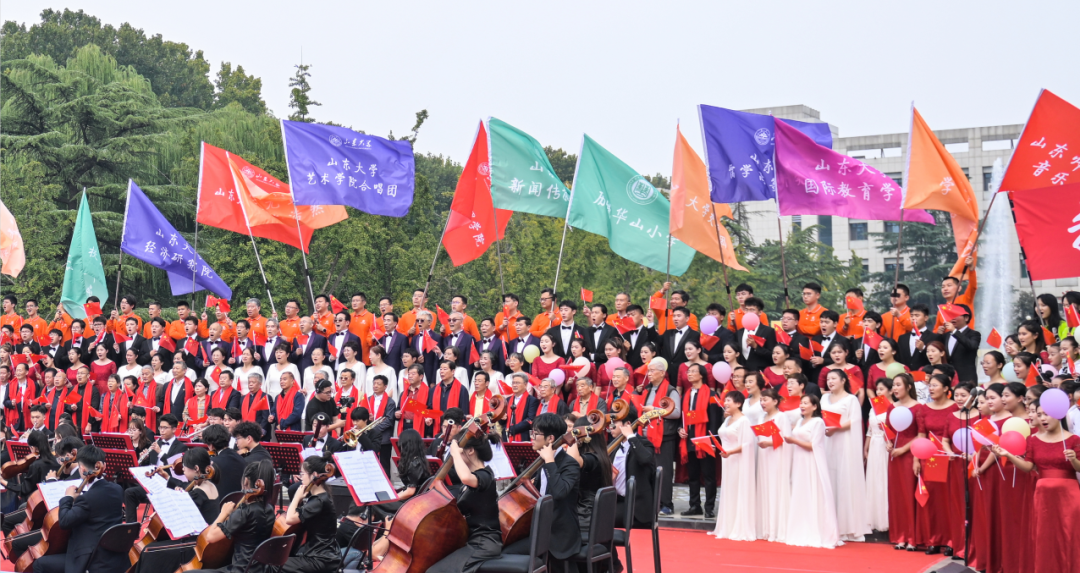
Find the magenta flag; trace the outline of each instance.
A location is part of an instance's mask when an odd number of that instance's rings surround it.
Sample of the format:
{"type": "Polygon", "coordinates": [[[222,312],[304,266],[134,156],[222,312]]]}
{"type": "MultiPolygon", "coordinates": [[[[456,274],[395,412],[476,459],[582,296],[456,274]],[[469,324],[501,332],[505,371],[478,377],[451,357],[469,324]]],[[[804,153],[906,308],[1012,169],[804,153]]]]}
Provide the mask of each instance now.
{"type": "MultiPolygon", "coordinates": [[[[777,198],[781,215],[828,215],[867,220],[900,221],[903,202],[901,189],[893,179],[864,163],[819,145],[795,128],[776,121],[777,198]]],[[[924,210],[905,210],[904,221],[935,224],[932,216],[924,210]]]]}

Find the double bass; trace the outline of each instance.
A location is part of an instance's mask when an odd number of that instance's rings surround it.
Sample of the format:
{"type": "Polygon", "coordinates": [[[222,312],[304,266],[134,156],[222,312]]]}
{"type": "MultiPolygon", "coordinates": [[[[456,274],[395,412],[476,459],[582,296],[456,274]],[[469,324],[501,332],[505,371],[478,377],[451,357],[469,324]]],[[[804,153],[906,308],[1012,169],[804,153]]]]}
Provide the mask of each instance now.
{"type": "MultiPolygon", "coordinates": [[[[169,540],[171,537],[165,527],[159,515],[155,511],[150,520],[146,532],[140,540],[136,541],[129,553],[129,560],[133,566],[139,559],[143,550],[150,544],[159,540],[169,540]]],[[[205,474],[199,474],[185,486],[185,492],[189,493],[196,487],[197,487],[207,480],[212,480],[215,474],[215,468],[211,465],[205,474]]],[[[151,476],[155,471],[150,471],[151,476]]],[[[164,468],[158,468],[159,472],[164,468]]]]}
{"type": "MultiPolygon", "coordinates": [[[[41,540],[36,544],[28,548],[15,563],[15,571],[22,573],[33,569],[34,560],[47,555],[66,553],[70,531],[62,528],[58,525],[59,517],[59,507],[55,507],[46,514],[41,529],[41,540]]],[[[85,474],[76,489],[76,496],[82,493],[83,489],[94,479],[102,475],[105,469],[105,465],[102,461],[95,465],[94,470],[85,474]]]]}
{"type": "MultiPolygon", "coordinates": [[[[415,495],[404,502],[396,514],[388,534],[389,550],[374,571],[380,573],[422,573],[454,551],[464,546],[468,539],[468,526],[457,505],[455,496],[447,488],[445,480],[454,464],[452,457],[445,461],[436,474],[415,495]]],[[[493,396],[489,402],[491,410],[483,416],[467,420],[454,439],[460,446],[470,437],[486,432],[491,425],[503,419],[506,412],[506,399],[501,396],[493,396]]]]}
{"type": "MultiPolygon", "coordinates": [[[[542,468],[545,462],[539,456],[515,478],[498,498],[500,528],[504,547],[528,536],[530,531],[533,511],[540,496],[532,482],[533,475],[542,468]]],[[[572,428],[553,442],[552,449],[557,451],[560,447],[573,445],[580,438],[602,432],[607,425],[608,417],[601,410],[592,410],[586,415],[591,425],[572,428]]]]}
{"type": "MultiPolygon", "coordinates": [[[[228,564],[232,555],[233,547],[233,541],[226,537],[216,542],[207,541],[207,532],[216,525],[210,524],[197,538],[195,549],[195,556],[187,563],[180,565],[176,572],[204,569],[214,569],[223,567],[228,564]]],[[[265,483],[261,480],[257,480],[253,489],[243,489],[243,496],[237,505],[245,505],[252,502],[252,498],[261,497],[265,491],[265,483]]]]}

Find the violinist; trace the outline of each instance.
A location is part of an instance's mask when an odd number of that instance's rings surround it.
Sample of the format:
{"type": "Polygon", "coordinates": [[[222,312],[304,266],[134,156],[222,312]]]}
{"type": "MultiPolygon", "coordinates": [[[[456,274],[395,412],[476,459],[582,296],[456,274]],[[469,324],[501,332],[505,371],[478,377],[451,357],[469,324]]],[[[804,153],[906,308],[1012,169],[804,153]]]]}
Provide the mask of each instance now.
{"type": "MultiPolygon", "coordinates": [[[[470,435],[461,445],[456,441],[450,441],[449,450],[454,462],[454,470],[463,487],[457,501],[458,507],[465,518],[469,531],[469,537],[466,546],[455,551],[432,566],[429,571],[433,573],[476,573],[485,561],[498,558],[502,550],[496,483],[492,470],[484,465],[493,458],[492,445],[501,441],[497,433],[470,435]]],[[[580,537],[575,530],[575,538],[580,537]]],[[[576,461],[570,460],[576,467],[576,461]]]]}
{"type": "Polygon", "coordinates": [[[34,573],[61,573],[67,571],[109,572],[126,570],[130,565],[127,553],[116,553],[98,547],[98,543],[107,529],[122,522],[121,502],[122,498],[122,487],[99,476],[104,468],[105,453],[91,444],[79,449],[77,460],[85,485],[81,493],[75,485],[70,485],[59,502],[59,514],[58,527],[71,531],[66,552],[41,557],[34,562],[34,573]],[[92,552],[95,557],[94,563],[89,562],[92,552]]]}
{"type": "Polygon", "coordinates": [[[226,496],[241,489],[241,478],[246,462],[234,449],[228,448],[231,436],[224,425],[211,425],[205,429],[201,435],[202,440],[208,447],[213,457],[213,464],[215,468],[215,481],[220,498],[226,496]]]}
{"type": "Polygon", "coordinates": [[[54,472],[50,472],[47,477],[47,481],[55,479],[62,480],[76,479],[81,478],[78,466],[76,462],[78,450],[85,446],[81,439],[74,437],[65,437],[53,446],[54,455],[61,466],[54,472]]]}
{"type": "MultiPolygon", "coordinates": [[[[582,531],[587,535],[591,521],[595,497],[598,490],[613,485],[611,460],[607,453],[606,444],[602,434],[593,436],[584,436],[577,439],[579,457],[577,461],[581,465],[577,509],[577,519],[582,531]]],[[[589,427],[591,424],[588,417],[582,416],[574,421],[574,427],[589,427]]]]}
{"type": "Polygon", "coordinates": [[[143,460],[143,457],[149,450],[154,441],[153,437],[150,432],[141,420],[134,418],[129,421],[127,426],[128,434],[131,438],[134,450],[138,460],[143,460]]]}
{"type": "MultiPolygon", "coordinates": [[[[196,570],[188,573],[203,573],[211,571],[217,571],[221,573],[239,573],[246,570],[252,573],[265,573],[266,569],[259,565],[246,569],[258,545],[270,537],[274,526],[273,489],[275,474],[272,463],[268,460],[259,460],[248,464],[243,472],[242,485],[246,494],[240,505],[230,502],[222,504],[218,515],[202,534],[207,542],[218,543],[227,538],[233,541],[232,564],[217,570],[196,570]]],[[[238,429],[245,425],[254,423],[247,422],[237,425],[238,429]]]]}
{"type": "MultiPolygon", "coordinates": [[[[581,546],[581,537],[577,514],[580,474],[581,468],[577,460],[580,456],[576,442],[566,449],[553,450],[552,444],[566,433],[568,427],[560,415],[544,411],[536,417],[532,426],[532,447],[544,461],[543,469],[532,479],[540,496],[551,495],[554,503],[554,518],[551,531],[550,554],[553,562],[565,560],[579,551],[581,546]]],[[[530,539],[526,537],[506,547],[505,552],[509,554],[529,555],[530,539]]],[[[557,562],[552,570],[560,570],[557,562]]],[[[548,532],[533,532],[542,535],[548,532]]]]}
{"type": "Polygon", "coordinates": [[[329,454],[324,456],[309,456],[302,465],[300,473],[302,488],[292,499],[285,517],[287,526],[302,525],[306,533],[306,537],[296,556],[289,558],[280,570],[283,573],[332,573],[337,571],[341,561],[340,548],[336,539],[337,521],[332,497],[320,477],[325,477],[327,465],[332,465],[333,461],[329,454]]]}
{"type": "MultiPolygon", "coordinates": [[[[220,493],[213,480],[205,478],[211,466],[211,458],[204,448],[192,448],[183,456],[183,473],[188,482],[184,483],[172,477],[168,478],[169,486],[179,490],[186,490],[206,523],[212,523],[219,513],[220,493]]],[[[176,540],[158,539],[147,545],[142,551],[136,566],[135,573],[162,573],[176,570],[180,565],[189,561],[194,555],[193,539],[189,537],[176,540]]]]}
{"type": "MultiPolygon", "coordinates": [[[[50,448],[48,438],[40,432],[30,432],[27,439],[31,455],[38,455],[37,459],[32,461],[23,473],[10,480],[0,477],[0,485],[19,496],[24,502],[37,490],[37,485],[46,480],[49,473],[58,469],[59,465],[50,448]]],[[[2,522],[2,531],[6,537],[17,525],[25,520],[25,511],[17,511],[5,515],[2,522]]],[[[25,502],[20,507],[25,509],[25,502]]]]}
{"type": "MultiPolygon", "coordinates": [[[[144,458],[139,460],[141,465],[155,466],[168,465],[168,461],[175,456],[187,452],[187,445],[178,440],[175,434],[179,421],[171,414],[165,414],[158,420],[159,438],[151,445],[144,458]]],[[[149,500],[145,491],[142,487],[130,487],[123,493],[126,522],[130,523],[138,521],[138,505],[147,503],[149,500]]]]}
{"type": "Polygon", "coordinates": [[[237,452],[245,458],[245,464],[248,466],[260,461],[264,461],[272,465],[272,459],[269,453],[259,443],[263,434],[263,430],[257,423],[248,421],[243,421],[235,424],[232,434],[236,441],[237,452]]]}

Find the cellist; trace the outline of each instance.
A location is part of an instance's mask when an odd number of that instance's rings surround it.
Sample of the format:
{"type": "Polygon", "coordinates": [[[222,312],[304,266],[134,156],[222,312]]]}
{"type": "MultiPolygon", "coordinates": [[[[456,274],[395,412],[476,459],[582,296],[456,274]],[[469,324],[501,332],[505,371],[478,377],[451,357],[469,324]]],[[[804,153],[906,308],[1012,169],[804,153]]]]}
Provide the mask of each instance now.
{"type": "MultiPolygon", "coordinates": [[[[0,484],[6,489],[15,493],[22,501],[21,508],[25,508],[25,502],[33,492],[37,491],[37,485],[45,480],[49,473],[59,469],[59,464],[56,460],[51,450],[48,438],[41,432],[31,431],[27,438],[27,443],[30,449],[30,453],[38,456],[23,473],[10,480],[0,477],[0,484]]],[[[25,520],[25,512],[14,512],[3,517],[2,530],[6,537],[17,524],[25,520]]]]}
{"type": "Polygon", "coordinates": [[[302,465],[300,474],[302,489],[294,495],[286,514],[286,524],[290,526],[302,525],[306,534],[304,542],[300,547],[297,555],[289,558],[281,569],[281,573],[333,573],[338,570],[341,560],[340,549],[336,538],[337,522],[333,501],[327,487],[322,483],[315,481],[319,474],[324,474],[327,465],[334,463],[330,453],[320,456],[308,456],[302,465]]]}
{"type": "MultiPolygon", "coordinates": [[[[254,496],[246,503],[239,505],[229,502],[223,504],[217,517],[202,534],[207,542],[216,543],[228,538],[233,541],[232,563],[220,569],[210,570],[193,570],[188,573],[215,571],[226,573],[239,573],[247,567],[258,545],[270,537],[274,527],[273,488],[275,473],[272,462],[265,460],[259,460],[251,463],[245,467],[242,480],[243,491],[252,492],[261,487],[263,494],[254,496]]],[[[253,573],[261,573],[265,570],[259,565],[249,571],[253,573]]]]}

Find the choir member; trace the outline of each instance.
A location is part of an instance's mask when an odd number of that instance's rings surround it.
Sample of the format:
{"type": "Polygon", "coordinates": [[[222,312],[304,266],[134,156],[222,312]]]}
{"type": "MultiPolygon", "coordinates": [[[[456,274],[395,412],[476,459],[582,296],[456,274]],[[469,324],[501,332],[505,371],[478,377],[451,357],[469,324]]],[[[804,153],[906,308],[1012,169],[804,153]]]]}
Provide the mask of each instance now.
{"type": "Polygon", "coordinates": [[[823,310],[817,322],[820,326],[820,333],[810,337],[811,342],[815,342],[821,347],[821,351],[814,350],[810,363],[815,370],[807,377],[812,381],[819,381],[821,369],[834,363],[828,350],[835,344],[841,344],[848,352],[848,360],[853,359],[855,354],[854,343],[850,340],[840,335],[836,330],[839,319],[838,313],[830,310],[823,310]]]}
{"type": "Polygon", "coordinates": [[[756,498],[756,438],[749,420],[742,411],[745,399],[740,392],[728,392],[724,399],[724,410],[727,417],[717,432],[722,448],[718,454],[723,458],[722,467],[723,481],[720,488],[716,527],[711,533],[719,539],[729,539],[739,541],[752,541],[757,539],[756,519],[757,515],[756,498]]]}
{"type": "MultiPolygon", "coordinates": [[[[926,531],[919,536],[927,546],[926,554],[938,554],[944,549],[946,556],[951,556],[954,550],[961,546],[962,539],[952,539],[954,529],[950,521],[948,483],[929,481],[924,476],[923,481],[929,494],[929,499],[926,504],[916,507],[917,523],[927,527],[926,531]],[[927,517],[921,517],[925,511],[927,517]]],[[[947,435],[948,428],[954,412],[959,409],[951,397],[951,379],[941,374],[932,375],[928,383],[930,399],[916,417],[919,438],[927,438],[932,435],[940,442],[941,438],[947,435]]],[[[914,463],[915,472],[922,476],[922,461],[915,458],[914,463]]]]}
{"type": "Polygon", "coordinates": [[[480,357],[478,362],[479,368],[474,372],[472,386],[476,388],[476,380],[482,373],[487,380],[488,386],[493,392],[503,395],[501,383],[504,379],[503,373],[495,367],[495,354],[491,351],[484,351],[480,353],[480,357]]]}
{"type": "Polygon", "coordinates": [[[803,285],[802,292],[802,300],[805,306],[804,310],[800,310],[799,326],[798,328],[801,333],[808,337],[813,337],[822,333],[821,321],[822,313],[828,310],[818,303],[821,295],[822,289],[821,285],[811,282],[803,285]]]}
{"type": "MultiPolygon", "coordinates": [[[[655,328],[645,323],[645,311],[640,305],[629,305],[628,312],[634,322],[635,329],[624,333],[623,338],[628,343],[627,356],[626,360],[634,369],[642,367],[646,364],[642,357],[642,350],[646,345],[659,343],[660,337],[655,328]]],[[[733,335],[727,333],[727,339],[733,339],[733,335]]]]}
{"type": "MultiPolygon", "coordinates": [[[[397,383],[391,394],[395,396],[400,396],[402,391],[409,385],[408,376],[409,369],[415,364],[419,364],[420,353],[413,348],[406,348],[401,355],[401,362],[402,368],[400,368],[397,377],[397,383]]],[[[428,382],[425,377],[424,382],[426,386],[428,382]]],[[[362,378],[357,380],[366,381],[362,378]]]]}
{"type": "MultiPolygon", "coordinates": [[[[366,366],[361,359],[361,354],[362,342],[355,340],[349,340],[339,347],[339,357],[336,363],[335,369],[337,373],[336,379],[340,379],[340,373],[347,369],[353,373],[352,380],[357,381],[355,380],[366,381],[366,366]]],[[[392,379],[397,381],[397,376],[392,379]]]]}
{"type": "Polygon", "coordinates": [[[274,400],[274,408],[268,418],[269,424],[278,430],[301,431],[301,417],[305,409],[305,400],[304,395],[297,387],[297,383],[290,372],[283,372],[279,382],[282,391],[274,400]]]}
{"type": "Polygon", "coordinates": [[[221,372],[218,378],[218,389],[213,392],[211,396],[211,408],[220,408],[225,409],[233,407],[239,408],[241,401],[241,392],[234,388],[234,372],[230,370],[221,372]]]}
{"type": "Polygon", "coordinates": [[[560,398],[556,390],[556,384],[551,378],[544,378],[537,387],[537,393],[535,405],[534,418],[543,413],[552,413],[563,416],[569,412],[569,408],[564,400],[560,398]]]}
{"type": "MultiPolygon", "coordinates": [[[[823,366],[817,379],[818,386],[824,390],[828,388],[827,375],[836,371],[843,372],[845,380],[849,381],[850,392],[856,395],[860,405],[864,399],[864,382],[862,369],[858,365],[848,362],[851,358],[850,348],[845,344],[835,341],[831,346],[825,348],[832,362],[823,366]]],[[[823,409],[829,410],[827,403],[823,409]]]]}
{"type": "Polygon", "coordinates": [[[95,348],[96,359],[90,365],[91,380],[101,395],[107,391],[108,381],[109,377],[117,373],[117,364],[111,357],[108,346],[101,344],[95,348]]]}
{"type": "Polygon", "coordinates": [[[761,400],[765,416],[762,423],[772,423],[776,425],[781,442],[777,446],[771,436],[757,436],[757,453],[756,478],[757,506],[756,524],[757,538],[780,542],[785,541],[791,497],[791,447],[783,447],[783,439],[791,435],[791,424],[788,417],[778,409],[781,398],[777,390],[770,388],[762,391],[761,400]]]}
{"type": "Polygon", "coordinates": [[[863,305],[864,301],[864,294],[861,288],[855,287],[848,289],[845,293],[845,300],[846,312],[841,315],[838,331],[841,335],[852,339],[863,338],[865,324],[863,322],[867,311],[863,305]],[[846,306],[849,300],[857,303],[858,311],[846,306]]]}
{"type": "Polygon", "coordinates": [[[762,378],[759,372],[751,371],[744,374],[743,384],[746,394],[744,395],[746,399],[741,409],[743,414],[747,417],[751,426],[761,424],[765,416],[764,410],[760,401],[762,394],[762,378]]]}
{"type": "MultiPolygon", "coordinates": [[[[404,411],[411,399],[425,405],[428,401],[429,387],[424,382],[424,370],[420,364],[415,364],[408,369],[409,384],[404,390],[399,400],[400,406],[393,416],[398,420],[396,432],[400,435],[405,429],[414,429],[423,434],[429,433],[433,420],[427,418],[419,417],[417,413],[410,411],[404,411]]],[[[373,347],[370,352],[374,364],[374,356],[380,347],[373,347]]]]}
{"type": "MultiPolygon", "coordinates": [[[[496,360],[493,367],[499,370],[504,370],[509,367],[505,364],[508,357],[502,354],[507,353],[515,353],[522,354],[525,348],[531,345],[539,348],[540,337],[531,332],[532,320],[525,316],[519,316],[515,322],[515,329],[517,336],[505,343],[505,350],[498,342],[495,336],[494,319],[484,319],[481,324],[482,336],[477,342],[477,347],[480,352],[490,351],[495,352],[496,360]]],[[[541,337],[548,329],[544,329],[540,333],[541,337]]]]}
{"type": "Polygon", "coordinates": [[[535,398],[525,391],[528,384],[528,375],[520,372],[509,375],[513,394],[508,398],[506,431],[507,441],[525,441],[528,437],[537,407],[535,398]]]}
{"type": "Polygon", "coordinates": [[[595,390],[595,386],[591,378],[581,378],[576,380],[576,397],[569,407],[568,413],[571,421],[586,417],[589,412],[596,410],[607,413],[608,407],[606,401],[597,394],[595,390]]]}
{"type": "Polygon", "coordinates": [[[570,354],[566,359],[567,365],[572,365],[577,369],[571,373],[567,371],[567,381],[572,383],[564,384],[560,388],[563,399],[567,401],[571,399],[575,385],[571,382],[574,378],[592,377],[595,367],[589,358],[585,343],[583,339],[573,339],[570,344],[570,354]]]}
{"type": "MultiPolygon", "coordinates": [[[[872,530],[885,531],[889,530],[888,481],[889,449],[891,442],[886,435],[886,414],[870,414],[864,442],[864,456],[866,468],[867,512],[872,530]]],[[[875,383],[875,396],[891,396],[892,381],[886,377],[878,377],[875,383]]]]}
{"type": "Polygon", "coordinates": [[[678,389],[683,394],[691,385],[687,374],[689,366],[694,364],[704,366],[708,374],[705,380],[706,385],[710,388],[715,388],[716,384],[711,372],[711,366],[705,358],[705,352],[700,340],[689,340],[684,344],[686,357],[686,361],[679,365],[678,378],[678,389]]]}
{"type": "MultiPolygon", "coordinates": [[[[449,450],[454,462],[453,470],[462,482],[463,493],[458,500],[458,507],[465,518],[469,531],[467,544],[439,561],[428,570],[434,573],[477,573],[484,561],[498,558],[502,550],[496,483],[492,470],[484,464],[493,458],[492,444],[500,443],[497,434],[469,436],[462,445],[455,441],[450,444],[449,450]]],[[[553,546],[552,555],[559,559],[553,546]]],[[[571,459],[570,463],[577,465],[576,461],[571,459]]],[[[543,485],[554,487],[550,484],[543,485]]]]}
{"type": "MultiPolygon", "coordinates": [[[[607,339],[602,347],[602,351],[607,361],[617,358],[625,363],[626,348],[627,344],[623,338],[618,334],[607,339]]],[[[596,372],[594,380],[595,384],[596,392],[601,395],[608,393],[611,386],[611,371],[606,363],[602,366],[598,366],[596,372]]]]}
{"type": "Polygon", "coordinates": [[[199,378],[193,385],[193,395],[185,404],[182,414],[182,419],[190,432],[195,424],[194,420],[203,419],[205,424],[206,414],[211,407],[211,401],[209,397],[210,385],[208,381],[204,378],[199,378]]]}
{"type": "Polygon", "coordinates": [[[495,314],[494,321],[498,337],[505,342],[514,336],[511,333],[513,325],[516,321],[517,317],[522,316],[519,310],[520,298],[515,294],[506,292],[503,296],[503,309],[495,314]]]}
{"type": "Polygon", "coordinates": [[[905,373],[892,377],[892,393],[893,403],[889,405],[887,417],[887,426],[897,434],[891,445],[888,480],[889,496],[889,526],[890,542],[895,543],[895,549],[913,551],[923,542],[916,520],[916,510],[917,502],[914,496],[917,483],[914,467],[915,459],[910,450],[912,441],[917,437],[918,429],[916,421],[925,406],[917,400],[917,393],[914,380],[910,374],[905,373]],[[910,413],[911,422],[909,426],[900,432],[892,424],[893,411],[898,407],[907,408],[910,413]]]}
{"type": "Polygon", "coordinates": [[[609,338],[619,336],[619,331],[607,322],[608,312],[606,305],[599,303],[594,303],[589,309],[589,326],[585,329],[584,342],[589,360],[599,367],[605,363],[607,358],[603,351],[604,344],[609,338]]]}
{"type": "Polygon", "coordinates": [[[660,337],[660,355],[668,364],[668,380],[674,380],[677,384],[678,379],[679,365],[687,361],[685,346],[687,342],[696,342],[700,346],[700,334],[696,329],[696,319],[694,326],[689,323],[691,312],[684,306],[675,306],[670,313],[671,327],[664,330],[660,337]]]}
{"type": "MultiPolygon", "coordinates": [[[[965,486],[968,479],[968,468],[971,457],[961,444],[954,444],[952,439],[956,432],[962,428],[968,428],[980,418],[975,399],[972,395],[975,385],[971,383],[962,383],[953,388],[953,399],[958,407],[949,420],[943,439],[944,450],[950,456],[948,475],[949,519],[952,529],[950,536],[956,543],[953,547],[953,557],[963,559],[965,550],[972,544],[965,542],[965,523],[966,519],[965,486]]],[[[970,496],[974,514],[976,503],[976,495],[973,491],[970,496]]],[[[978,487],[978,480],[971,480],[973,486],[978,487]]],[[[969,559],[973,559],[975,555],[969,554],[969,559]]],[[[968,443],[974,443],[969,438],[968,443]]]]}
{"type": "Polygon", "coordinates": [[[780,390],[786,385],[786,375],[784,371],[784,366],[787,361],[792,359],[791,352],[791,348],[787,344],[779,343],[773,348],[772,355],[773,365],[766,368],[761,371],[764,387],[780,390]]]}
{"type": "Polygon", "coordinates": [[[331,421],[331,432],[348,424],[347,418],[336,419],[341,414],[339,406],[335,401],[335,391],[334,382],[327,380],[320,380],[316,383],[314,393],[305,408],[302,400],[294,399],[300,406],[303,412],[304,426],[305,431],[310,430],[315,416],[319,413],[324,413],[331,421]]]}
{"type": "Polygon", "coordinates": [[[898,344],[897,360],[906,365],[911,370],[919,369],[929,364],[926,355],[926,348],[929,343],[941,339],[938,335],[932,332],[927,325],[930,314],[929,308],[921,303],[910,306],[911,330],[897,338],[898,344]]]}
{"type": "Polygon", "coordinates": [[[852,393],[847,373],[842,369],[829,370],[826,381],[829,392],[823,394],[821,401],[821,410],[840,415],[839,427],[826,427],[826,449],[831,481],[835,489],[837,525],[842,541],[863,541],[865,534],[871,533],[864,503],[865,487],[862,453],[862,413],[858,398],[852,393]]]}
{"type": "Polygon", "coordinates": [[[794,546],[832,548],[841,544],[836,513],[836,507],[826,451],[826,428],[822,418],[819,399],[814,394],[802,397],[800,408],[801,417],[785,441],[793,446],[791,466],[791,498],[800,502],[790,504],[785,543],[794,546]]]}
{"type": "MultiPolygon", "coordinates": [[[[865,380],[871,382],[876,381],[881,378],[888,378],[888,373],[889,367],[893,364],[900,364],[903,368],[903,372],[910,372],[910,369],[905,365],[899,363],[897,359],[898,351],[898,343],[889,338],[882,338],[877,347],[877,353],[880,359],[878,363],[872,365],[868,368],[865,380]]],[[[876,386],[876,382],[874,386],[867,385],[866,390],[870,397],[877,396],[876,386]]]]}
{"type": "MultiPolygon", "coordinates": [[[[659,408],[659,401],[666,396],[676,404],[674,410],[662,419],[652,419],[640,432],[650,441],[657,452],[659,465],[664,468],[661,492],[661,515],[672,515],[674,506],[672,500],[675,456],[678,444],[678,430],[681,418],[680,400],[676,389],[670,387],[667,376],[670,369],[663,358],[656,357],[647,365],[648,384],[640,391],[644,398],[643,413],[659,408]]],[[[667,334],[673,334],[678,330],[670,330],[667,334]]]]}
{"type": "Polygon", "coordinates": [[[365,404],[370,414],[371,424],[376,424],[376,428],[370,431],[372,435],[372,440],[377,446],[376,450],[388,477],[390,473],[390,465],[392,452],[391,439],[394,415],[398,406],[386,392],[388,381],[386,377],[378,376],[373,381],[373,393],[367,397],[365,404]]]}
{"type": "Polygon", "coordinates": [[[449,347],[443,352],[442,359],[452,361],[456,365],[454,369],[453,376],[470,395],[473,391],[473,389],[468,369],[460,364],[464,364],[463,360],[467,360],[468,356],[462,357],[457,349],[453,347],[449,347]]]}
{"type": "MultiPolygon", "coordinates": [[[[392,380],[397,378],[395,369],[385,361],[387,357],[387,352],[381,345],[370,348],[369,357],[371,364],[366,370],[363,388],[361,388],[362,394],[366,396],[373,392],[373,385],[374,377],[380,375],[384,377],[388,380],[392,380]]],[[[424,364],[418,362],[409,367],[420,367],[426,387],[426,382],[430,381],[434,382],[437,378],[428,375],[427,369],[424,364]]]]}
{"type": "Polygon", "coordinates": [[[462,365],[458,367],[465,369],[466,375],[464,384],[468,386],[472,368],[472,364],[468,362],[475,347],[476,339],[469,333],[464,330],[465,316],[462,312],[451,312],[448,318],[449,326],[449,331],[444,334],[440,347],[444,352],[453,348],[455,355],[455,362],[462,365]]]}

